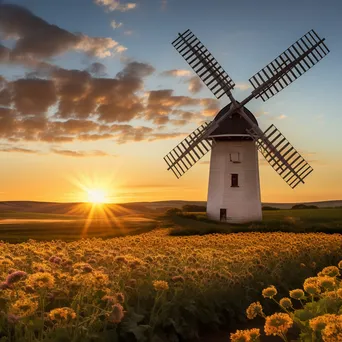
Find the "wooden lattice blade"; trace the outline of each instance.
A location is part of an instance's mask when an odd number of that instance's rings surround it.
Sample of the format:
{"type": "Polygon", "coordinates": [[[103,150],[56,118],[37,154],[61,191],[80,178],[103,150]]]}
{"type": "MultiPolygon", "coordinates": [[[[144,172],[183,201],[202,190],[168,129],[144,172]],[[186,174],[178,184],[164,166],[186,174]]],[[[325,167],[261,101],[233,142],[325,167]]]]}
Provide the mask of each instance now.
{"type": "Polygon", "coordinates": [[[168,170],[172,169],[172,171],[178,179],[195,164],[206,154],[211,150],[213,144],[212,140],[202,139],[207,130],[210,126],[210,123],[205,123],[200,126],[182,141],[164,157],[164,159],[168,166],[168,170]]]}
{"type": "Polygon", "coordinates": [[[256,98],[261,98],[265,101],[272,97],[289,85],[302,75],[317,63],[329,53],[329,50],[322,39],[317,35],[315,31],[311,30],[303,36],[265,67],[249,79],[250,82],[254,88],[254,94],[256,98]]]}
{"type": "Polygon", "coordinates": [[[295,188],[300,182],[304,183],[304,179],[314,170],[293,146],[288,141],[280,131],[272,124],[262,135],[256,134],[252,128],[249,132],[256,143],[258,149],[264,157],[273,168],[284,180],[291,188],[295,188]]]}
{"type": "Polygon", "coordinates": [[[205,47],[191,31],[187,30],[178,37],[172,44],[183,57],[200,78],[218,99],[234,88],[235,84],[229,76],[217,61],[205,47]]]}

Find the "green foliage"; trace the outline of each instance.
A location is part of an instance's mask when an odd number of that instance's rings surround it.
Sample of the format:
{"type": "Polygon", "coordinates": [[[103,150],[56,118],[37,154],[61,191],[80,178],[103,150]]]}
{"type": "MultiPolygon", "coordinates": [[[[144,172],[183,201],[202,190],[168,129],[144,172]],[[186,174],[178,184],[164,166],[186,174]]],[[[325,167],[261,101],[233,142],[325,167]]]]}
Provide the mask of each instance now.
{"type": "Polygon", "coordinates": [[[182,211],[185,212],[205,212],[206,210],[206,206],[190,205],[185,205],[182,207],[182,211]]]}
{"type": "Polygon", "coordinates": [[[323,209],[317,210],[313,209],[279,210],[266,210],[263,214],[263,221],[259,222],[254,222],[242,224],[235,224],[225,223],[209,220],[204,213],[189,214],[185,213],[180,213],[169,221],[168,227],[172,228],[170,234],[174,236],[179,236],[202,235],[216,233],[260,232],[273,232],[278,231],[300,233],[314,232],[335,233],[342,233],[342,210],[338,208],[332,209],[323,209]]]}
{"type": "Polygon", "coordinates": [[[280,209],[275,207],[269,206],[263,206],[262,209],[263,211],[272,210],[280,210],[280,209]]]}
{"type": "Polygon", "coordinates": [[[314,205],[313,205],[297,204],[291,207],[293,208],[290,209],[318,209],[320,208],[314,205]]]}

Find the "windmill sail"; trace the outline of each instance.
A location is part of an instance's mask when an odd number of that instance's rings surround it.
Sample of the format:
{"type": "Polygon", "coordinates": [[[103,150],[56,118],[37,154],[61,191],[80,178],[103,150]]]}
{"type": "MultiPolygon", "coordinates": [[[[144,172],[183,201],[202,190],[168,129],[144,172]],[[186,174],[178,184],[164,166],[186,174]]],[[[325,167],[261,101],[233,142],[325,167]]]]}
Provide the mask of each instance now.
{"type": "Polygon", "coordinates": [[[329,53],[329,50],[324,43],[325,39],[321,39],[314,30],[311,30],[294,43],[285,51],[265,67],[249,79],[250,83],[254,88],[254,93],[256,98],[261,97],[264,102],[275,95],[302,75],[329,53]]]}
{"type": "Polygon", "coordinates": [[[234,88],[235,84],[229,76],[217,61],[205,47],[191,31],[187,30],[178,37],[172,44],[176,49],[184,58],[196,73],[217,98],[218,99],[234,88]]]}
{"type": "Polygon", "coordinates": [[[304,183],[304,179],[314,170],[293,146],[288,141],[280,131],[272,124],[261,136],[257,134],[251,129],[249,132],[256,143],[257,148],[272,167],[284,180],[291,188],[295,188],[300,182],[304,183]]]}
{"type": "Polygon", "coordinates": [[[189,135],[164,157],[164,159],[168,166],[168,171],[170,168],[178,179],[196,163],[208,152],[212,149],[213,141],[204,139],[203,137],[209,127],[211,127],[210,123],[204,123],[189,135]]]}

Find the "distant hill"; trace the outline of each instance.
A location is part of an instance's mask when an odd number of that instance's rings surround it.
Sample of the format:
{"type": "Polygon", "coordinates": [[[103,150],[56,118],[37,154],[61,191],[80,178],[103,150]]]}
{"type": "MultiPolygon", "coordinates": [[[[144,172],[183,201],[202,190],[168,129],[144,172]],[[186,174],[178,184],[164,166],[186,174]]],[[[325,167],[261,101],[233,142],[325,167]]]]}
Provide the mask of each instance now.
{"type": "MultiPolygon", "coordinates": [[[[0,212],[28,212],[37,213],[56,214],[82,216],[86,215],[89,211],[91,204],[87,203],[68,203],[46,202],[24,201],[4,201],[0,203],[0,212]]],[[[163,212],[171,208],[181,208],[185,205],[193,205],[206,206],[206,201],[193,201],[171,200],[169,201],[143,202],[138,202],[115,204],[107,204],[106,207],[118,216],[136,212],[139,213],[163,212]]],[[[335,200],[331,201],[309,202],[287,203],[262,203],[263,206],[269,206],[281,209],[289,209],[296,204],[314,205],[320,208],[335,207],[342,207],[342,200],[335,200]]]]}

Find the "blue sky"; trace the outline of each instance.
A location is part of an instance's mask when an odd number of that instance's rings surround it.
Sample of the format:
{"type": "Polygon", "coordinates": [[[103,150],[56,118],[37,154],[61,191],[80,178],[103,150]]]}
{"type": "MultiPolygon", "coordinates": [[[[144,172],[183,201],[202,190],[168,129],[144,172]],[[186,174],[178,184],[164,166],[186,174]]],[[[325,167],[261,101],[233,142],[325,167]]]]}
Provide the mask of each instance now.
{"type": "MultiPolygon", "coordinates": [[[[175,95],[190,96],[197,98],[215,98],[206,87],[194,95],[189,92],[183,77],[162,77],[159,73],[172,69],[192,70],[171,45],[178,33],[190,28],[206,46],[237,84],[244,85],[248,83],[248,79],[272,60],[309,30],[314,29],[326,42],[331,51],[320,63],[279,94],[265,103],[260,100],[253,100],[246,106],[257,116],[260,125],[264,130],[273,122],[296,148],[313,160],[312,165],[316,171],[305,186],[307,190],[301,190],[294,194],[269,166],[261,166],[262,198],[268,201],[284,201],[334,199],[342,197],[341,177],[342,171],[342,144],[340,133],[342,122],[340,111],[342,64],[341,16],[342,12],[342,3],[336,0],[318,1],[276,1],[262,0],[234,1],[214,0],[209,2],[200,0],[154,0],[136,1],[136,8],[122,12],[118,10],[110,11],[91,0],[32,0],[6,1],[2,3],[14,3],[25,7],[37,16],[70,32],[83,34],[92,37],[110,37],[128,49],[122,54],[100,59],[77,52],[68,52],[54,57],[48,61],[63,68],[85,70],[94,60],[106,65],[108,77],[114,77],[123,68],[122,57],[152,65],[155,69],[154,74],[145,79],[144,91],[172,89],[175,95]],[[111,25],[112,20],[123,25],[115,29],[111,25]],[[322,182],[326,177],[330,180],[323,186],[322,182]]],[[[157,192],[164,186],[174,188],[173,192],[166,192],[169,198],[179,198],[179,189],[190,188],[188,192],[184,191],[184,199],[205,199],[206,194],[208,171],[204,165],[198,165],[186,175],[186,180],[176,181],[172,174],[166,173],[162,157],[177,144],[180,138],[154,142],[130,142],[121,146],[112,141],[74,142],[65,145],[69,149],[90,149],[103,150],[118,155],[114,165],[120,165],[124,174],[126,167],[135,168],[143,167],[143,175],[148,174],[148,168],[153,168],[158,185],[154,191],[156,199],[167,199],[157,192]]],[[[0,68],[0,73],[10,81],[24,76],[27,70],[22,66],[10,66],[3,64],[0,68]]],[[[196,127],[197,123],[192,123],[182,127],[169,125],[165,128],[167,132],[187,131],[196,127]]],[[[240,101],[248,95],[251,89],[243,90],[235,88],[234,95],[240,101]]],[[[27,157],[14,155],[15,165],[26,162],[27,157]]],[[[131,124],[154,127],[140,119],[134,119],[131,124]]],[[[45,156],[46,159],[65,158],[68,164],[74,163],[69,157],[45,156]]],[[[48,146],[37,142],[26,142],[27,146],[48,146]]],[[[221,105],[228,103],[228,98],[221,98],[221,105]]],[[[11,47],[12,41],[3,41],[4,45],[11,47]]],[[[149,185],[150,181],[142,181],[142,185],[149,185]]],[[[128,178],[123,184],[130,183],[128,178]]],[[[9,186],[5,192],[10,192],[9,186]]]]}

